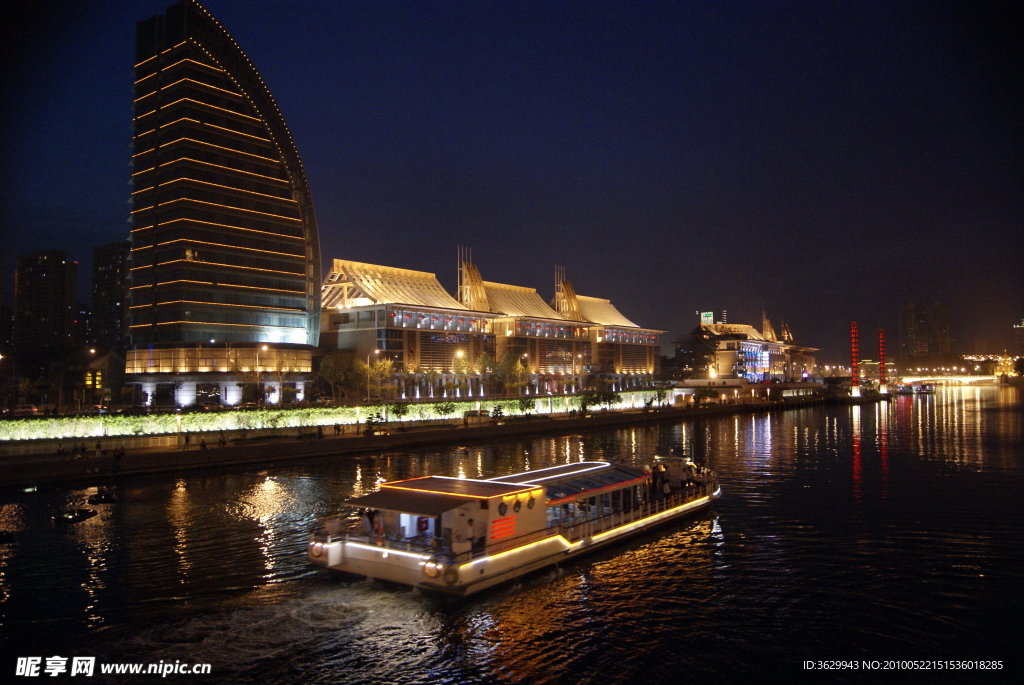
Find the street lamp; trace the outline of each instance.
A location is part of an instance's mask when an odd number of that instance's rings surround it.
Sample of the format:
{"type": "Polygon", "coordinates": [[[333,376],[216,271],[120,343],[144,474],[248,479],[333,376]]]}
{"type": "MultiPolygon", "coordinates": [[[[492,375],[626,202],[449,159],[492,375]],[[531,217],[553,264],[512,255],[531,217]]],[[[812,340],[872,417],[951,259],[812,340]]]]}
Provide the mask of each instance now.
{"type": "Polygon", "coordinates": [[[463,358],[464,354],[463,350],[458,350],[453,357],[452,369],[454,390],[456,398],[460,396],[460,391],[458,387],[459,380],[458,377],[458,372],[456,366],[456,360],[463,358]]]}
{"type": "Polygon", "coordinates": [[[264,406],[264,395],[261,381],[260,360],[260,351],[268,351],[268,345],[263,345],[255,349],[255,367],[254,367],[256,382],[257,403],[260,407],[264,406]]]}
{"type": "Polygon", "coordinates": [[[371,377],[370,366],[370,357],[380,353],[380,349],[376,349],[367,355],[367,392],[366,401],[369,402],[370,398],[370,381],[371,377]]]}

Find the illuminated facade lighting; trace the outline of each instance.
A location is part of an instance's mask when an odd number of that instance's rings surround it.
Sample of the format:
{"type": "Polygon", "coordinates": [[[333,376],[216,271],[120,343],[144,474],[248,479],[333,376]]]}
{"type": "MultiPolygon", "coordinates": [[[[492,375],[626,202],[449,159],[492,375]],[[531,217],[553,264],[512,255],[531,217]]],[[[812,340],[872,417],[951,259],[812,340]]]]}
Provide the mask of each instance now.
{"type": "MultiPolygon", "coordinates": [[[[212,340],[235,349],[297,350],[310,357],[320,337],[320,263],[318,231],[307,179],[290,133],[271,93],[245,54],[217,20],[196,0],[182,0],[137,25],[134,88],[133,184],[129,300],[129,375],[128,382],[154,385],[162,379],[143,372],[139,360],[155,351],[192,350],[212,340]]],[[[188,393],[196,393],[196,383],[217,382],[184,378],[188,393]]],[[[203,365],[185,364],[190,373],[198,373],[203,365]]]]}

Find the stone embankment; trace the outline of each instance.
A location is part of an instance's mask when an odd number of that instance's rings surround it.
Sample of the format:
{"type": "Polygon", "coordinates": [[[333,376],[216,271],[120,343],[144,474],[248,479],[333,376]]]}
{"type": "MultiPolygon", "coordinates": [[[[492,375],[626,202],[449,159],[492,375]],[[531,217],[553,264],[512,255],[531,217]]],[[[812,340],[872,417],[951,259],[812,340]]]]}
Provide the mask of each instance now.
{"type": "Polygon", "coordinates": [[[646,423],[674,421],[711,416],[783,410],[821,404],[822,400],[792,400],[766,403],[709,405],[683,408],[669,407],[648,410],[596,411],[585,417],[561,414],[511,418],[497,424],[488,418],[473,418],[465,423],[402,426],[394,423],[387,425],[383,434],[369,436],[357,433],[351,425],[338,435],[332,427],[280,430],[242,439],[230,439],[220,447],[221,433],[190,434],[187,445],[182,437],[164,435],[163,445],[144,447],[121,446],[123,442],[111,437],[97,450],[95,444],[87,444],[83,454],[57,454],[57,442],[53,443],[53,452],[7,456],[0,460],[0,486],[27,486],[56,481],[95,480],[123,475],[211,468],[221,466],[284,461],[297,458],[377,452],[430,444],[493,441],[531,435],[567,433],[646,423]]]}

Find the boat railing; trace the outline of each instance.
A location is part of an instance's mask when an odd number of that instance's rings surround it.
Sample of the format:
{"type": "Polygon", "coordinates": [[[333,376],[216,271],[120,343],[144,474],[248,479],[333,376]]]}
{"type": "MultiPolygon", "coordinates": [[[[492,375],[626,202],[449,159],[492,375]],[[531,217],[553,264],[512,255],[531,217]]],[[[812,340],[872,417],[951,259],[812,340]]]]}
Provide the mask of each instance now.
{"type": "Polygon", "coordinates": [[[582,539],[618,528],[663,512],[695,500],[712,495],[717,485],[715,479],[705,483],[688,486],[668,494],[658,494],[655,499],[641,504],[631,509],[623,509],[585,520],[563,522],[560,527],[562,535],[572,543],[582,539]]]}

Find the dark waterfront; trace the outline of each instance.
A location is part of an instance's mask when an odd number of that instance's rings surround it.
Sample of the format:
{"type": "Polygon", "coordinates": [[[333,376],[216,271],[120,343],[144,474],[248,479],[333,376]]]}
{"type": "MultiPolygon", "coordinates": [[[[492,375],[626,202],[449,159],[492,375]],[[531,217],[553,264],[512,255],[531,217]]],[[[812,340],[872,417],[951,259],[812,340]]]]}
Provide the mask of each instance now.
{"type": "MultiPolygon", "coordinates": [[[[213,673],[194,682],[485,683],[644,683],[765,681],[801,677],[804,660],[1003,660],[1003,671],[924,673],[926,680],[994,681],[1021,671],[1014,627],[1024,612],[1024,507],[1024,427],[1019,390],[1002,387],[939,388],[935,396],[903,396],[875,406],[813,408],[501,444],[222,469],[179,476],[139,476],[96,485],[118,497],[94,518],[72,526],[52,527],[50,515],[84,502],[97,488],[44,487],[33,493],[3,492],[0,508],[0,605],[3,670],[13,675],[17,656],[97,656],[97,662],[210,663],[213,673]],[[718,470],[724,493],[711,512],[454,605],[399,587],[327,575],[306,563],[305,544],[314,522],[375,482],[430,473],[484,477],[582,459],[619,459],[639,464],[674,449],[718,470]]],[[[827,678],[853,682],[886,680],[892,673],[857,671],[832,672],[827,678]]]]}

